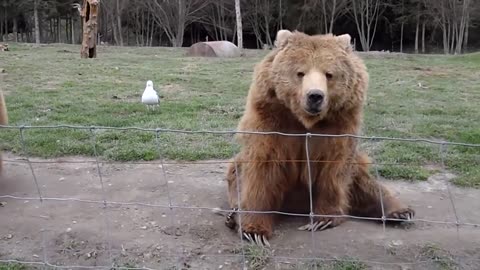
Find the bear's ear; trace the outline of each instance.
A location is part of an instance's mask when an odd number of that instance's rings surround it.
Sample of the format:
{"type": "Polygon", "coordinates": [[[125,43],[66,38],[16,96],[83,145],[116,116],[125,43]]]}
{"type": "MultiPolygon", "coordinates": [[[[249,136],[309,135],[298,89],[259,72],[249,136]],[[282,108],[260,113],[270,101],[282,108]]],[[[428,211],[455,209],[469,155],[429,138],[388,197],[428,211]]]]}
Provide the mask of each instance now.
{"type": "Polygon", "coordinates": [[[348,34],[344,34],[342,35],[336,36],[336,38],[341,46],[346,50],[349,51],[353,50],[352,49],[351,40],[351,36],[348,34]]]}
{"type": "Polygon", "coordinates": [[[284,30],[282,29],[277,32],[275,43],[275,47],[280,48],[281,48],[288,44],[288,42],[289,38],[294,34],[288,30],[284,30]]]}

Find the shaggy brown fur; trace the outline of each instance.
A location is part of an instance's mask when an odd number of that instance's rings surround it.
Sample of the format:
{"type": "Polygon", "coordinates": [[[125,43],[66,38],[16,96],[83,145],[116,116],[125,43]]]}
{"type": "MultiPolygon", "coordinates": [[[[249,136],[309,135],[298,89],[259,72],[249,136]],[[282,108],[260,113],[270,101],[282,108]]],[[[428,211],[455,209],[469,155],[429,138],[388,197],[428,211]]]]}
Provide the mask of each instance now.
{"type": "MultiPolygon", "coordinates": [[[[414,216],[414,211],[392,196],[388,189],[371,178],[368,171],[368,157],[357,149],[357,140],[349,137],[309,137],[309,157],[312,162],[310,174],[307,167],[305,137],[289,137],[277,135],[238,134],[237,138],[242,147],[240,153],[234,158],[236,162],[231,164],[227,172],[229,202],[231,207],[237,207],[239,202],[242,210],[259,211],[292,211],[310,213],[308,189],[311,175],[313,198],[313,210],[314,214],[333,215],[351,214],[372,217],[382,217],[379,190],[383,193],[386,216],[390,218],[409,219],[414,216]],[[239,200],[237,193],[237,183],[241,196],[239,200]],[[287,162],[294,159],[298,162],[287,162]]],[[[348,134],[359,134],[362,125],[363,107],[368,85],[368,73],[362,60],[354,54],[350,45],[350,36],[317,35],[310,36],[300,32],[281,30],[277,35],[276,48],[256,66],[253,80],[248,95],[245,112],[238,126],[239,131],[277,131],[287,133],[348,134]],[[311,93],[323,94],[321,102],[312,102],[311,93]]],[[[274,216],[269,214],[243,213],[241,217],[243,233],[271,238],[273,232],[274,216]]],[[[319,227],[307,229],[320,230],[341,224],[345,218],[335,217],[322,217],[314,219],[319,227]]]]}
{"type": "MultiPolygon", "coordinates": [[[[4,99],[3,91],[0,88],[0,125],[7,125],[8,123],[8,118],[5,100],[4,99]]],[[[2,167],[3,163],[1,153],[0,151],[0,172],[2,171],[2,167]]]]}

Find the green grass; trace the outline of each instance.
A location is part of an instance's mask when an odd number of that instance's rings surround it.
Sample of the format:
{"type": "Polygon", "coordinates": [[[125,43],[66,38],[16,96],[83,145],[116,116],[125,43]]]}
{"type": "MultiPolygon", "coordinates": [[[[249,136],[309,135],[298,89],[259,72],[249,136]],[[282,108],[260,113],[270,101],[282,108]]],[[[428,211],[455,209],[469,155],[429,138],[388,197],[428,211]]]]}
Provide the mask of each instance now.
{"type": "Polygon", "coordinates": [[[34,269],[33,267],[29,268],[29,267],[24,265],[11,263],[0,263],[0,270],[25,270],[34,269]]]}
{"type": "Polygon", "coordinates": [[[311,270],[309,269],[328,270],[364,270],[368,269],[367,265],[359,261],[352,259],[347,258],[343,259],[340,259],[332,261],[315,261],[302,264],[298,265],[296,269],[306,269],[311,270]]]}
{"type": "Polygon", "coordinates": [[[427,244],[420,248],[419,256],[426,259],[430,260],[441,270],[449,270],[458,269],[458,265],[454,258],[446,251],[440,248],[434,244],[427,244]]]}
{"type": "MultiPolygon", "coordinates": [[[[165,48],[133,48],[99,47],[98,59],[80,60],[78,46],[58,45],[36,47],[20,44],[10,44],[11,52],[0,53],[0,68],[4,68],[8,74],[3,81],[11,125],[52,125],[65,124],[83,126],[98,126],[160,128],[188,130],[234,130],[242,113],[254,66],[265,52],[259,51],[239,59],[187,58],[181,49],[165,48]],[[148,111],[139,101],[146,83],[149,79],[154,81],[154,85],[163,97],[159,111],[148,111]]],[[[363,131],[364,135],[409,138],[424,138],[480,144],[480,105],[480,53],[458,56],[433,56],[369,57],[365,58],[370,74],[370,84],[363,131]]],[[[69,155],[93,155],[93,133],[97,153],[102,158],[119,161],[154,160],[161,156],[168,159],[193,160],[216,158],[229,158],[239,149],[230,135],[159,133],[157,141],[155,132],[106,130],[77,130],[59,129],[25,130],[24,135],[28,154],[40,157],[57,157],[69,155]]],[[[378,167],[380,175],[393,179],[424,180],[437,171],[428,169],[425,165],[441,166],[440,146],[435,145],[386,141],[364,141],[363,145],[377,162],[383,164],[378,167]]],[[[480,188],[480,149],[461,147],[447,147],[444,158],[446,169],[458,175],[453,181],[459,185],[480,188]]],[[[0,136],[1,148],[19,154],[23,153],[18,130],[2,130],[0,136]]]]}
{"type": "Polygon", "coordinates": [[[248,260],[248,265],[250,269],[257,270],[264,269],[264,268],[269,262],[272,255],[270,250],[266,248],[261,247],[257,245],[250,244],[246,246],[245,251],[245,255],[247,262],[248,260]]]}
{"type": "Polygon", "coordinates": [[[354,261],[344,261],[340,260],[335,262],[330,265],[324,266],[321,268],[319,269],[326,270],[363,270],[367,269],[367,266],[364,264],[360,262],[354,261]]]}

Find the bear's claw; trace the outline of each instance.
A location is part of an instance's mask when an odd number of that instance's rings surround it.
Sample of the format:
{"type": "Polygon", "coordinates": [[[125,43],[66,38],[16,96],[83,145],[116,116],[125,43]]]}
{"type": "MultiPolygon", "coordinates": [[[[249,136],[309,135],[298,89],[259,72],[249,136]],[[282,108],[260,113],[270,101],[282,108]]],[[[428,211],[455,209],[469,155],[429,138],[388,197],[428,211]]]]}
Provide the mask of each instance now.
{"type": "Polygon", "coordinates": [[[413,220],[415,215],[415,211],[409,208],[405,209],[403,209],[392,212],[387,215],[387,218],[391,218],[395,220],[390,220],[393,221],[402,222],[407,221],[411,221],[413,220]]]}
{"type": "Polygon", "coordinates": [[[332,228],[337,226],[341,224],[344,220],[344,218],[321,218],[313,221],[313,223],[309,223],[300,227],[298,227],[298,230],[305,231],[322,231],[328,228],[332,228]]]}
{"type": "Polygon", "coordinates": [[[322,231],[329,227],[331,224],[332,226],[333,221],[329,220],[331,221],[315,221],[317,222],[307,224],[298,228],[300,230],[305,231],[303,230],[314,231],[322,231]]]}
{"type": "MultiPolygon", "coordinates": [[[[242,238],[247,240],[252,244],[254,244],[263,247],[271,247],[269,242],[268,241],[266,236],[262,234],[242,231],[242,238]]],[[[238,207],[237,209],[236,207],[231,209],[231,211],[226,217],[225,223],[227,227],[231,228],[229,229],[234,229],[238,226],[236,218],[236,213],[237,215],[238,207]]]]}
{"type": "Polygon", "coordinates": [[[238,208],[232,208],[230,213],[226,216],[225,225],[231,229],[235,229],[237,223],[235,219],[236,213],[237,210],[238,212],[238,208]]]}
{"type": "Polygon", "coordinates": [[[270,244],[265,236],[255,233],[249,233],[243,232],[243,237],[251,243],[263,247],[268,246],[266,247],[271,247],[270,244]]]}

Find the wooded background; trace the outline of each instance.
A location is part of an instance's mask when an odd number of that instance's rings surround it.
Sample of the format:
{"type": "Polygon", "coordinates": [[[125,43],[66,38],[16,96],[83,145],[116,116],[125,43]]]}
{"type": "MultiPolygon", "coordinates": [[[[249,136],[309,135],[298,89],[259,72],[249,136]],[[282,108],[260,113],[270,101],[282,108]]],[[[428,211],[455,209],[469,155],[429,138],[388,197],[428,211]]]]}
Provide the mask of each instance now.
{"type": "MultiPolygon", "coordinates": [[[[99,42],[122,46],[189,46],[197,41],[228,40],[238,44],[237,21],[236,13],[241,16],[242,48],[267,48],[273,45],[275,35],[278,29],[300,30],[310,34],[331,32],[335,34],[349,33],[354,40],[357,50],[383,50],[418,53],[461,53],[475,50],[480,44],[480,0],[225,0],[100,0],[99,42]]],[[[44,43],[70,43],[77,44],[81,42],[81,20],[77,9],[71,6],[75,3],[83,3],[79,0],[0,0],[0,41],[10,41],[44,43]]]]}

